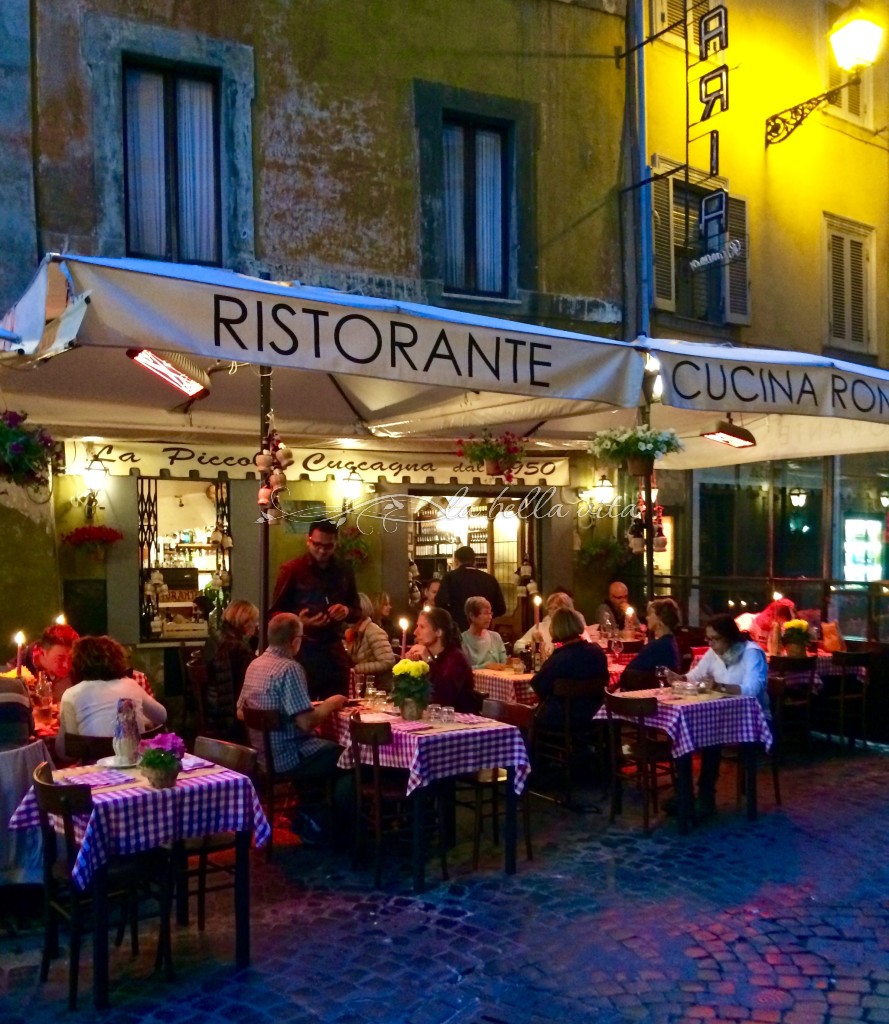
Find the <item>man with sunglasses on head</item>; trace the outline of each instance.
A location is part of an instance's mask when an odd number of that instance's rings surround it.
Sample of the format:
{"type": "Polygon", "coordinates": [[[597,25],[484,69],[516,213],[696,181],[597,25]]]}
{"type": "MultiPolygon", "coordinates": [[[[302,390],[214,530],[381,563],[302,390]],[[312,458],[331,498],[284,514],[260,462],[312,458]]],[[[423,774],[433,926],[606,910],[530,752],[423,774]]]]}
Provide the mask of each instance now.
{"type": "Polygon", "coordinates": [[[269,615],[285,612],[296,614],[303,624],[303,639],[298,658],[306,673],[310,695],[313,700],[322,700],[334,694],[348,695],[350,661],[343,643],[345,624],[359,622],[361,613],[356,583],[352,569],[335,558],[337,539],[337,526],[328,520],[317,520],[309,526],[306,554],[283,564],[278,573],[269,615]]]}

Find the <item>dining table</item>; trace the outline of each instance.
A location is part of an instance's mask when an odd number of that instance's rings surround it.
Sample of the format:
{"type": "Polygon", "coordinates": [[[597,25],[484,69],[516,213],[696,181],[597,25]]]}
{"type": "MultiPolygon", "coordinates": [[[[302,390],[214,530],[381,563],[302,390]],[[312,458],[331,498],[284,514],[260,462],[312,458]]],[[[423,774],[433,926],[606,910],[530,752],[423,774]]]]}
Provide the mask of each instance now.
{"type": "MultiPolygon", "coordinates": [[[[456,713],[452,722],[406,721],[394,707],[389,705],[359,704],[347,708],[326,720],[327,734],[344,748],[338,767],[349,769],[354,766],[349,731],[350,714],[357,710],[364,721],[388,721],[392,728],[392,742],[379,748],[382,766],[407,769],[409,774],[406,792],[413,804],[412,872],[414,890],[421,893],[425,888],[425,856],[422,829],[426,795],[432,785],[485,769],[505,768],[507,772],[504,838],[504,868],[508,875],[516,872],[517,798],[522,792],[532,769],[522,733],[515,726],[467,713],[456,713]]],[[[362,763],[371,763],[372,748],[361,747],[362,763]]]]}
{"type": "MultiPolygon", "coordinates": [[[[814,653],[817,659],[814,678],[812,682],[812,692],[816,694],[820,693],[824,686],[824,677],[839,674],[830,652],[820,648],[814,653]]],[[[863,666],[850,666],[846,670],[850,675],[866,685],[868,681],[867,669],[863,666]]],[[[808,673],[787,673],[786,682],[788,686],[804,684],[808,682],[808,673]]],[[[701,653],[694,654],[691,667],[697,666],[707,649],[693,648],[693,651],[701,650],[701,653]]]]}
{"type": "MultiPolygon", "coordinates": [[[[538,699],[530,685],[535,673],[525,672],[517,673],[505,666],[501,669],[473,669],[474,687],[477,693],[508,703],[519,703],[532,706],[538,704],[538,699]]],[[[609,689],[616,689],[624,669],[635,654],[614,654],[607,651],[609,682],[609,689]]]]}
{"type": "MultiPolygon", "coordinates": [[[[138,767],[89,765],[53,771],[53,781],[58,784],[85,784],[91,787],[93,806],[91,814],[75,821],[75,832],[80,848],[72,870],[73,882],[85,891],[114,856],[132,854],[159,847],[177,848],[183,840],[224,832],[236,833],[234,903],[235,933],[235,960],[238,967],[250,966],[249,853],[251,835],[259,847],[268,842],[272,832],[250,778],[193,755],[187,755],[174,786],[153,789],[138,767]]],[[[108,928],[96,927],[94,939],[94,986],[99,1006],[108,994],[108,928]]],[[[33,785],[16,809],[8,825],[12,830],[39,829],[38,809],[33,785]]],[[[61,818],[55,824],[61,830],[61,818]]]]}
{"type": "MultiPolygon", "coordinates": [[[[622,693],[627,698],[656,697],[658,702],[657,713],[646,719],[646,724],[667,734],[671,741],[671,750],[677,772],[677,823],[681,834],[687,834],[691,825],[693,800],[692,758],[695,751],[706,747],[736,744],[740,747],[747,785],[747,816],[750,821],[757,819],[757,757],[760,744],[768,751],[772,745],[772,735],[766,715],[759,701],[753,697],[724,693],[714,689],[678,694],[668,687],[622,693]]],[[[607,712],[603,706],[593,718],[606,721],[607,712]]]]}

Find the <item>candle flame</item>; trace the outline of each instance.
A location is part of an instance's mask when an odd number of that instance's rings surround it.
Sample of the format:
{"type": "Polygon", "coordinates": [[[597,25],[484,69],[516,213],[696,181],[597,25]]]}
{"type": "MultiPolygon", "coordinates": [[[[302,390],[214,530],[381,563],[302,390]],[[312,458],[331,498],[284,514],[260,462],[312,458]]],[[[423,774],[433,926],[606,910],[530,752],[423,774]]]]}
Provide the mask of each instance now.
{"type": "Polygon", "coordinates": [[[25,643],[25,635],[20,629],[14,636],[14,641],[19,647],[25,643]]]}
{"type": "Polygon", "coordinates": [[[399,618],[398,624],[402,631],[406,631],[409,626],[409,621],[406,617],[399,618]]]}
{"type": "Polygon", "coordinates": [[[67,621],[66,617],[62,612],[55,619],[55,623],[58,625],[67,625],[67,621]]]}
{"type": "Polygon", "coordinates": [[[535,594],[533,598],[533,603],[539,607],[543,602],[542,598],[539,594],[535,594]]]}

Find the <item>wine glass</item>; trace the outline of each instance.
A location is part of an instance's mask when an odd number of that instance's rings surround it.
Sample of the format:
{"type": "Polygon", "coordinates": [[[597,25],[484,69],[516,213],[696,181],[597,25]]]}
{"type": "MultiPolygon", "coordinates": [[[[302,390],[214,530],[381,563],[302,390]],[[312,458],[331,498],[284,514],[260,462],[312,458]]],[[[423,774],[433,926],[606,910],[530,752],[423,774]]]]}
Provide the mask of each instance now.
{"type": "Polygon", "coordinates": [[[611,648],[615,659],[618,659],[622,652],[624,647],[623,642],[619,635],[616,635],[611,642],[611,648]]]}

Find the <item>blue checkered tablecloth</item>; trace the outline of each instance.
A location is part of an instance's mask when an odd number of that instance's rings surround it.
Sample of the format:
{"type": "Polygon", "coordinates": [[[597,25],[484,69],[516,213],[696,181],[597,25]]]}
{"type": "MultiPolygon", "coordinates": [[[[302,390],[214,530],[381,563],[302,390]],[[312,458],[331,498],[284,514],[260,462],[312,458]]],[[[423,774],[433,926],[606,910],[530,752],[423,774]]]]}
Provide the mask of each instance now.
{"type": "MultiPolygon", "coordinates": [[[[671,737],[673,758],[678,758],[703,747],[737,743],[762,742],[768,751],[772,744],[772,735],[762,708],[756,699],[742,696],[702,697],[690,697],[674,700],[670,691],[662,688],[625,693],[620,696],[631,698],[658,697],[658,714],[646,719],[646,723],[667,733],[671,737]]],[[[607,719],[604,706],[593,716],[597,719],[607,719]]]]}
{"type": "MultiPolygon", "coordinates": [[[[270,838],[270,828],[250,779],[227,769],[217,768],[212,772],[181,773],[174,787],[163,789],[151,789],[135,769],[131,776],[131,784],[93,790],[93,814],[78,820],[76,830],[81,846],[72,874],[77,886],[87,888],[95,872],[113,856],[130,854],[170,844],[176,841],[226,831],[253,830],[257,847],[264,845],[270,838]]],[[[23,829],[40,825],[33,787],[19,805],[9,823],[11,829],[23,829]]],[[[70,769],[55,773],[56,780],[84,773],[84,769],[70,769]]],[[[67,780],[76,783],[79,778],[73,777],[67,780]]]]}
{"type": "MultiPolygon", "coordinates": [[[[521,793],[530,773],[530,763],[521,732],[514,726],[468,714],[458,714],[453,725],[434,726],[427,723],[405,722],[398,716],[384,716],[391,722],[393,733],[392,743],[380,749],[380,759],[383,766],[406,768],[410,771],[407,794],[436,780],[490,768],[515,766],[515,793],[521,793]]],[[[348,714],[335,715],[336,741],[346,748],[338,764],[343,768],[353,767],[349,737],[348,714]]],[[[362,761],[371,759],[370,747],[362,749],[362,761]]],[[[372,712],[362,713],[363,720],[373,720],[375,716],[372,712]]]]}

